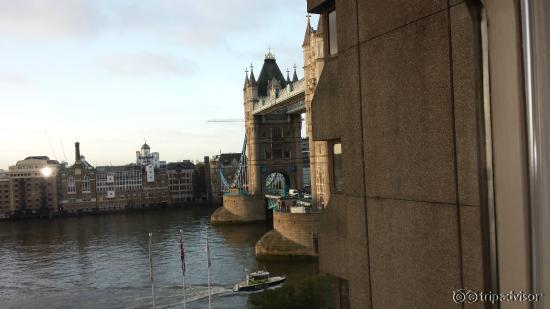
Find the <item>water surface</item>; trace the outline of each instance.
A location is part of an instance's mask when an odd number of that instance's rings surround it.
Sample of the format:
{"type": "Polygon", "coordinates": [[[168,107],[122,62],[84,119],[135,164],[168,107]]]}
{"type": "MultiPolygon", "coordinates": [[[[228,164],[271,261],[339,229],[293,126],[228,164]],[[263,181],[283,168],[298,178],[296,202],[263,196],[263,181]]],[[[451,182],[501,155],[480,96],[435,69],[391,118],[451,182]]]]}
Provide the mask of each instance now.
{"type": "Polygon", "coordinates": [[[305,262],[258,262],[254,256],[254,245],[267,230],[265,225],[223,226],[209,226],[209,217],[214,208],[197,206],[185,208],[46,220],[8,221],[0,222],[0,308],[151,308],[152,302],[148,260],[148,232],[152,233],[157,308],[182,308],[182,276],[179,252],[179,229],[183,230],[187,265],[186,280],[188,303],[187,308],[206,308],[208,303],[207,280],[207,266],[205,248],[205,226],[208,226],[211,255],[212,308],[247,308],[248,294],[233,293],[230,288],[244,277],[244,269],[266,268],[274,274],[287,274],[289,284],[294,285],[316,272],[317,264],[305,262]]]}

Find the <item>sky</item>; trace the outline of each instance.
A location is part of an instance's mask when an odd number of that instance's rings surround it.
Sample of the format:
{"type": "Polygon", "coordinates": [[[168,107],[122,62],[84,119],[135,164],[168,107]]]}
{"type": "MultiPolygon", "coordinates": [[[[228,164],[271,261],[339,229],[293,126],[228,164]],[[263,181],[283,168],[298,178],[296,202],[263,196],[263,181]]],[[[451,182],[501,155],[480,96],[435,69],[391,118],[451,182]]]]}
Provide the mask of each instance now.
{"type": "Polygon", "coordinates": [[[41,154],[60,161],[74,162],[74,142],[80,141],[82,153],[92,165],[125,164],[135,162],[135,153],[146,139],[153,152],[159,152],[161,160],[170,162],[188,159],[195,160],[221,152],[240,152],[244,136],[244,123],[207,123],[208,119],[243,119],[243,94],[244,70],[253,63],[258,76],[266,51],[271,48],[282,71],[297,64],[299,78],[303,76],[303,59],[301,46],[306,24],[306,1],[287,0],[275,1],[241,0],[54,0],[0,0],[0,169],[5,169],[28,156],[41,154]]]}

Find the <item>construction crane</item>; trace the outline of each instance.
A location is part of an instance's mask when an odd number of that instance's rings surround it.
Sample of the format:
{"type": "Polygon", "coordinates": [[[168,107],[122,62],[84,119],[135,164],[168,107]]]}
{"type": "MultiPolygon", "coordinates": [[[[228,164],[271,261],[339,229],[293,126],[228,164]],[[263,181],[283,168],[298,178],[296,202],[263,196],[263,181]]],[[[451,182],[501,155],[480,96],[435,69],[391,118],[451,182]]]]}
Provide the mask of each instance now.
{"type": "Polygon", "coordinates": [[[244,119],[211,119],[206,121],[209,123],[225,123],[240,122],[244,122],[244,119]]]}

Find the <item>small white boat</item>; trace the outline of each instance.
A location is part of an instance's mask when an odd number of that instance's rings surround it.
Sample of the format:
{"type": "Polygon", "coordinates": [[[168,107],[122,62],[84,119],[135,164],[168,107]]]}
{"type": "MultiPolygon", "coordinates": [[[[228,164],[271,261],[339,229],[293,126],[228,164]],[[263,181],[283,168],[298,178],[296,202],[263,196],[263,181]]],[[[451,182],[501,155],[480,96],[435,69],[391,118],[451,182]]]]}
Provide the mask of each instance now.
{"type": "Polygon", "coordinates": [[[255,291],[265,289],[272,286],[278,285],[282,283],[286,280],[286,276],[275,276],[271,277],[269,272],[261,270],[246,275],[246,280],[236,284],[233,289],[234,292],[243,291],[255,291]]]}

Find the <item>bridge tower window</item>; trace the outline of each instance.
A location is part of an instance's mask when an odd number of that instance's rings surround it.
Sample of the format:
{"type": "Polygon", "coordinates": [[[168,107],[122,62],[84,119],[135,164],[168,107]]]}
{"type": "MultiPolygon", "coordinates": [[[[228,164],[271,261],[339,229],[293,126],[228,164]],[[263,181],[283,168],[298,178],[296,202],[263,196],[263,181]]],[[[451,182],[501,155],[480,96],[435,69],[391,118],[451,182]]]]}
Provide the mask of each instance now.
{"type": "Polygon", "coordinates": [[[282,157],[282,149],[280,145],[275,145],[277,146],[273,146],[273,158],[276,159],[281,159],[282,157]]]}
{"type": "Polygon", "coordinates": [[[343,168],[342,149],[342,145],[340,141],[332,143],[332,169],[333,183],[333,187],[335,191],[340,193],[344,191],[344,173],[343,168]]]}
{"type": "Polygon", "coordinates": [[[284,158],[287,159],[291,158],[291,154],[289,150],[285,150],[283,154],[284,154],[284,158]]]}
{"type": "Polygon", "coordinates": [[[337,11],[333,10],[328,13],[328,43],[329,55],[332,56],[336,55],[338,52],[337,36],[336,19],[336,12],[337,11]]]}
{"type": "Polygon", "coordinates": [[[279,127],[272,127],[271,131],[272,135],[272,139],[278,139],[282,138],[282,129],[279,127]]]}

